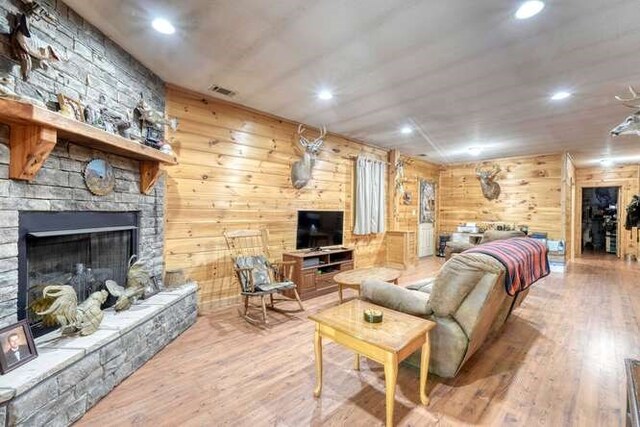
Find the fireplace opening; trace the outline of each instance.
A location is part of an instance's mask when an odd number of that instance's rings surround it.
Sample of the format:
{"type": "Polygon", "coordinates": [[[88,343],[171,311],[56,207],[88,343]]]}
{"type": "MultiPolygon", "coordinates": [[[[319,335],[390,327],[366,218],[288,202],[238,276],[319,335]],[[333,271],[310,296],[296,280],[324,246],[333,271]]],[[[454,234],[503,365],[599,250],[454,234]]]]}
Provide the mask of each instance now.
{"type": "MultiPolygon", "coordinates": [[[[122,285],[126,284],[126,279],[130,258],[138,253],[138,213],[66,212],[60,213],[24,212],[20,214],[19,247],[19,278],[18,315],[19,319],[27,319],[35,335],[39,336],[57,327],[51,317],[44,317],[37,314],[47,308],[51,301],[43,299],[42,292],[47,285],[71,285],[78,295],[78,303],[82,303],[91,293],[104,289],[105,280],[113,280],[122,285]]],[[[111,296],[103,307],[113,306],[114,300],[111,296]]]]}

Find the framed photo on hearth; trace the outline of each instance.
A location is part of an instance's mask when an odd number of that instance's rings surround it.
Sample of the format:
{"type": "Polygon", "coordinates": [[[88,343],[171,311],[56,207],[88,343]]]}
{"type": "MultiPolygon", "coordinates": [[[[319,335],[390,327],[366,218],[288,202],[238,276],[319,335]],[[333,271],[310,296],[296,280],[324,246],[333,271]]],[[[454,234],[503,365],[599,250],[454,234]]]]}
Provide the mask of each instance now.
{"type": "Polygon", "coordinates": [[[5,374],[18,367],[36,358],[38,354],[35,345],[29,324],[26,319],[14,324],[0,329],[0,374],[5,374]]]}

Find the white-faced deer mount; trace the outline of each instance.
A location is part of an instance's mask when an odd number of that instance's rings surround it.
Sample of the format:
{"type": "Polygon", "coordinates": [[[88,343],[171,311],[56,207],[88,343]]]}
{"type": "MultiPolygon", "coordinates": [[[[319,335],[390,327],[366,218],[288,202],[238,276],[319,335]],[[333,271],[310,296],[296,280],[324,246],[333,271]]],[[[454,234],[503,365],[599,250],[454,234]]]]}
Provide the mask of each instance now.
{"type": "Polygon", "coordinates": [[[482,171],[478,166],[475,171],[477,177],[480,181],[482,192],[485,198],[489,200],[493,200],[497,199],[500,195],[501,189],[499,185],[495,180],[496,176],[502,171],[498,165],[494,165],[491,170],[482,171]]]}
{"type": "Polygon", "coordinates": [[[632,96],[631,98],[623,98],[617,95],[615,98],[626,106],[635,110],[635,113],[629,116],[620,124],[610,131],[612,136],[627,135],[631,134],[636,135],[640,135],[640,97],[634,89],[633,87],[629,86],[629,90],[632,96]]]}
{"type": "Polygon", "coordinates": [[[312,170],[314,166],[316,157],[324,142],[324,138],[326,135],[326,128],[324,125],[322,128],[319,136],[312,141],[310,141],[303,135],[306,129],[300,124],[297,131],[299,142],[304,149],[304,152],[302,158],[294,163],[291,170],[291,180],[294,188],[299,189],[305,187],[312,177],[312,170]]]}

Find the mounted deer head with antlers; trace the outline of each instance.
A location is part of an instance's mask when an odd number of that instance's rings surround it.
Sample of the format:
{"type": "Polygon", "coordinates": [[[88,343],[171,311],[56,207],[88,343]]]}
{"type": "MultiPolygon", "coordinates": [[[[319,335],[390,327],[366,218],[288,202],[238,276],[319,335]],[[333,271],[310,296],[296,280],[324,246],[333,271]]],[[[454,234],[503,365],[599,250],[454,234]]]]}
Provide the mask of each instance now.
{"type": "Polygon", "coordinates": [[[294,188],[299,189],[305,187],[312,177],[312,170],[314,166],[316,157],[322,146],[327,132],[325,126],[323,126],[318,137],[311,141],[304,136],[305,129],[302,124],[300,124],[297,131],[299,142],[304,149],[303,157],[292,165],[291,174],[291,180],[294,188]]]}
{"type": "Polygon", "coordinates": [[[640,97],[634,89],[633,87],[629,86],[629,90],[632,96],[631,98],[625,98],[618,96],[614,97],[626,106],[635,110],[635,113],[629,116],[620,124],[610,131],[612,136],[627,135],[633,134],[634,135],[640,135],[640,97]]]}
{"type": "Polygon", "coordinates": [[[477,177],[480,181],[482,192],[485,198],[489,200],[494,200],[498,198],[500,194],[501,190],[500,185],[494,180],[501,171],[500,167],[498,165],[494,165],[491,170],[487,170],[483,171],[480,167],[477,167],[475,171],[477,177]]]}

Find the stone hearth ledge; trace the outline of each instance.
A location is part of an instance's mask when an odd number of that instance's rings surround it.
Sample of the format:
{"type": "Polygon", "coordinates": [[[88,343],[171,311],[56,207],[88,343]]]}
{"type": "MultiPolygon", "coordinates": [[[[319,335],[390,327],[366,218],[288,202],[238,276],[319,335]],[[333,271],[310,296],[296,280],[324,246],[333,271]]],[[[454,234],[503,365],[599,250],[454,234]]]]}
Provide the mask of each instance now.
{"type": "Polygon", "coordinates": [[[196,289],[198,284],[188,283],[180,287],[163,291],[132,306],[130,310],[117,313],[112,308],[105,310],[105,316],[99,330],[89,336],[63,337],[56,331],[36,339],[36,345],[39,355],[36,359],[0,377],[0,426],[15,425],[69,424],[78,419],[93,405],[119,383],[195,322],[197,313],[196,289]]]}

